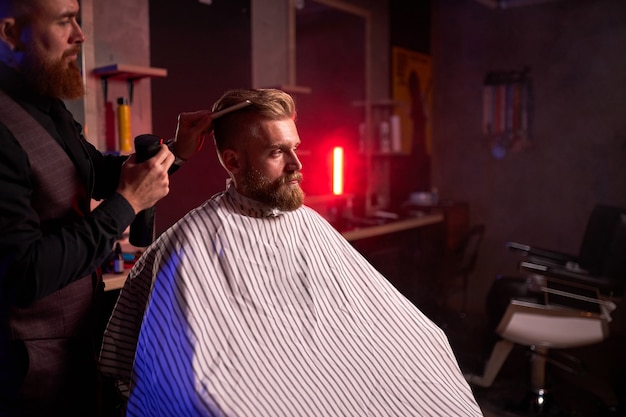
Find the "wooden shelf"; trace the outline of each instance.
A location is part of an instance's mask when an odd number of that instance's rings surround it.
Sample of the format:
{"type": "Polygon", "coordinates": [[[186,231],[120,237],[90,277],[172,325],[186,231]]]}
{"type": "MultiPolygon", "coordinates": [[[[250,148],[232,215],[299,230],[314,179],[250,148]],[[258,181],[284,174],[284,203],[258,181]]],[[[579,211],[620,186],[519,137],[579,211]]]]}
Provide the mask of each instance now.
{"type": "Polygon", "coordinates": [[[363,107],[367,106],[376,107],[386,107],[405,106],[406,102],[389,99],[383,99],[385,100],[367,101],[357,101],[352,103],[353,106],[358,107],[363,107]]]}
{"type": "Polygon", "coordinates": [[[162,68],[149,67],[121,64],[112,64],[107,66],[95,68],[92,72],[97,76],[104,78],[138,79],[148,77],[167,77],[167,70],[162,68]]]}
{"type": "Polygon", "coordinates": [[[400,151],[392,151],[386,152],[378,151],[374,151],[370,153],[372,157],[380,157],[399,156],[407,156],[408,154],[404,152],[400,151]]]}
{"type": "Polygon", "coordinates": [[[313,91],[310,87],[294,85],[290,84],[283,84],[278,86],[278,88],[288,93],[293,94],[309,94],[313,91]]]}
{"type": "Polygon", "coordinates": [[[129,102],[132,103],[133,99],[133,95],[134,81],[142,78],[153,77],[167,77],[167,70],[163,68],[147,67],[123,64],[112,64],[107,66],[95,68],[93,71],[94,76],[101,77],[105,103],[106,104],[108,92],[108,79],[121,79],[127,82],[129,97],[129,102]]]}

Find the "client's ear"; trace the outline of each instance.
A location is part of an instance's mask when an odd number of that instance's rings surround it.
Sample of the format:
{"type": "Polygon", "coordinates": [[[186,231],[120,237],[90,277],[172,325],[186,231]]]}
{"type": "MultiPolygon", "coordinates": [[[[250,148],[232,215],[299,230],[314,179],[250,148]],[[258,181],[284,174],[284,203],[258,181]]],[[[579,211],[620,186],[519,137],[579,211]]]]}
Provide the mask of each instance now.
{"type": "Polygon", "coordinates": [[[238,154],[235,150],[231,149],[225,149],[222,153],[221,157],[224,167],[227,171],[231,173],[236,174],[240,171],[241,167],[238,154]]]}

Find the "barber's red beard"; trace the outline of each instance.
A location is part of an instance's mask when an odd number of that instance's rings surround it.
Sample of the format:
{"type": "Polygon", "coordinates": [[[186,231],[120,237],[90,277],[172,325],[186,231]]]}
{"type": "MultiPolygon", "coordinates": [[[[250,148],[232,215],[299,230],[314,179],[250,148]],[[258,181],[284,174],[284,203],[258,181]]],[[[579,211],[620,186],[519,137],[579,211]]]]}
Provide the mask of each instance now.
{"type": "Polygon", "coordinates": [[[79,47],[66,51],[61,59],[49,61],[41,58],[35,48],[30,48],[26,51],[22,66],[22,73],[35,91],[42,95],[50,97],[55,97],[63,99],[75,99],[84,96],[84,86],[79,67],[74,59],[66,63],[66,57],[75,54],[79,53],[79,47]]]}
{"type": "Polygon", "coordinates": [[[255,169],[248,169],[244,175],[244,180],[242,185],[245,195],[269,206],[277,208],[284,211],[292,211],[302,206],[304,200],[305,194],[299,185],[293,185],[287,184],[293,180],[302,181],[302,174],[298,172],[288,175],[283,176],[273,181],[269,180],[255,169]]]}

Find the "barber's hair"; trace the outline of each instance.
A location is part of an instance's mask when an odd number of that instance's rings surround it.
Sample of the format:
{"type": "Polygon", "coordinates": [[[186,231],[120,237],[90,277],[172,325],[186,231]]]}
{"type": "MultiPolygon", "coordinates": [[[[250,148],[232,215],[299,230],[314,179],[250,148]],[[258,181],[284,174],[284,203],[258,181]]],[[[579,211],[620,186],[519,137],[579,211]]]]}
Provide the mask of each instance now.
{"type": "Polygon", "coordinates": [[[212,107],[212,111],[216,112],[245,101],[249,100],[252,104],[216,119],[213,123],[215,144],[219,154],[226,148],[233,148],[242,144],[249,135],[256,135],[259,120],[273,120],[296,119],[295,105],[292,97],[284,91],[276,89],[234,89],[226,92],[212,107]]]}

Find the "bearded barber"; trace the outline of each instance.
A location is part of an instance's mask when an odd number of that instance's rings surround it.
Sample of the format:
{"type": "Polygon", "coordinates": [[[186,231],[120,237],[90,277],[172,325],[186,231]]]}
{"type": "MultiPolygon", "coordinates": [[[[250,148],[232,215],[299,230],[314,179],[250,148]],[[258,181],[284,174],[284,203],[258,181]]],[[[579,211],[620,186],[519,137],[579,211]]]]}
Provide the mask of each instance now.
{"type": "Polygon", "coordinates": [[[77,0],[0,0],[0,415],[36,415],[95,416],[100,415],[99,380],[96,368],[96,344],[101,336],[96,321],[96,307],[103,288],[97,269],[110,252],[114,242],[130,224],[138,212],[152,206],[169,192],[168,172],[177,157],[184,161],[196,153],[212,127],[208,111],[181,114],[176,129],[177,139],[171,150],[163,144],[156,156],[143,163],[136,163],[134,158],[104,156],[82,136],[82,128],[73,118],[60,99],[76,99],[83,95],[83,83],[76,61],[85,37],[77,21],[79,6],[77,0]],[[103,201],[92,211],[89,206],[91,198],[103,201]]]}

